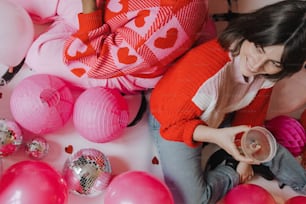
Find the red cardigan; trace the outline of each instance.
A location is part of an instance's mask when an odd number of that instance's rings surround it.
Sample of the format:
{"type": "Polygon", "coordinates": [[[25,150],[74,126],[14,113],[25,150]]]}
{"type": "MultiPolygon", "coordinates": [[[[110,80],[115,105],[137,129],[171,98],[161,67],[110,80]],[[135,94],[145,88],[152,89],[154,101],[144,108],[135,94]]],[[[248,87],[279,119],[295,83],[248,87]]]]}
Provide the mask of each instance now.
{"type": "MultiPolygon", "coordinates": [[[[195,97],[199,97],[199,88],[208,83],[209,79],[216,77],[220,77],[218,74],[227,62],[231,61],[229,53],[224,51],[217,42],[216,40],[212,40],[193,49],[183,56],[177,63],[173,65],[159,82],[153,91],[150,100],[150,108],[153,115],[159,122],[161,126],[160,132],[163,137],[169,140],[184,142],[190,146],[198,146],[192,139],[194,130],[198,125],[209,125],[203,118],[203,114],[212,114],[213,110],[209,112],[209,110],[203,110],[195,101],[195,97]]],[[[243,106],[234,111],[236,112],[232,125],[249,125],[253,126],[262,125],[265,119],[272,88],[271,87],[256,87],[251,101],[249,96],[243,96],[246,94],[241,94],[241,101],[246,101],[243,106]]],[[[235,87],[234,92],[239,95],[239,87],[235,87]]],[[[206,92],[214,92],[209,87],[206,92]]],[[[201,103],[205,105],[205,99],[201,103]]]]}

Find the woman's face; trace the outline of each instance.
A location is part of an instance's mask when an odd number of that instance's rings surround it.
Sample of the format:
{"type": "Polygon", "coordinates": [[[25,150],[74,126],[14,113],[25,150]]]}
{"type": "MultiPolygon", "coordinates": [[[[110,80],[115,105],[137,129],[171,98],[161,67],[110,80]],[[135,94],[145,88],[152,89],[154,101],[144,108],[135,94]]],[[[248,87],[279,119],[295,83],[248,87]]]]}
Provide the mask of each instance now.
{"type": "Polygon", "coordinates": [[[240,69],[242,73],[245,77],[249,77],[261,74],[265,74],[272,75],[277,73],[281,71],[282,69],[281,59],[284,48],[284,46],[282,45],[276,45],[263,47],[255,45],[255,44],[247,40],[245,40],[242,44],[240,51],[240,69]]]}

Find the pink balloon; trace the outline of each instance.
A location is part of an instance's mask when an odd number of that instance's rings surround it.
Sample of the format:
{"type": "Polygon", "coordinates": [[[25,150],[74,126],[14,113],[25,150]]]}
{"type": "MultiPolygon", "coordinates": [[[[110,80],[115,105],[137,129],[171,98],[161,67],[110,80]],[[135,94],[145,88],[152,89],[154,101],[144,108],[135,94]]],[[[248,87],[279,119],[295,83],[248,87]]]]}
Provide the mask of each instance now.
{"type": "Polygon", "coordinates": [[[129,114],[127,102],[118,90],[99,87],[95,87],[85,90],[77,99],[74,107],[73,118],[73,122],[76,129],[83,137],[93,142],[101,143],[108,142],[117,138],[120,137],[123,130],[127,127],[129,114]]]}
{"type": "Polygon", "coordinates": [[[305,204],[306,202],[306,197],[304,196],[296,196],[294,197],[293,197],[289,199],[284,203],[286,204],[305,204]]]}
{"type": "Polygon", "coordinates": [[[13,165],[6,170],[3,174],[0,181],[0,204],[5,204],[63,204],[67,203],[68,199],[68,191],[67,186],[64,180],[58,172],[57,172],[49,165],[40,161],[22,161],[13,165]]]}
{"type": "Polygon", "coordinates": [[[64,81],[57,77],[45,74],[37,74],[26,78],[19,83],[13,90],[10,100],[11,113],[20,126],[29,131],[36,134],[46,134],[55,131],[64,126],[72,114],[74,101],[71,91],[64,81]]]}
{"type": "Polygon", "coordinates": [[[232,189],[225,195],[224,200],[224,204],[276,204],[276,203],[273,197],[268,191],[261,187],[257,185],[253,184],[242,184],[237,186],[232,189]]]}
{"type": "Polygon", "coordinates": [[[129,171],[131,172],[126,172],[119,175],[114,178],[109,185],[104,195],[104,204],[123,204],[127,203],[132,204],[174,204],[173,198],[171,193],[166,185],[155,177],[145,172],[139,171],[129,171]]]}
{"type": "Polygon", "coordinates": [[[15,66],[19,64],[25,56],[29,48],[33,41],[34,37],[34,28],[33,23],[30,17],[26,11],[20,6],[6,0],[2,0],[0,3],[0,43],[1,47],[0,52],[0,63],[9,66],[15,66]]]}

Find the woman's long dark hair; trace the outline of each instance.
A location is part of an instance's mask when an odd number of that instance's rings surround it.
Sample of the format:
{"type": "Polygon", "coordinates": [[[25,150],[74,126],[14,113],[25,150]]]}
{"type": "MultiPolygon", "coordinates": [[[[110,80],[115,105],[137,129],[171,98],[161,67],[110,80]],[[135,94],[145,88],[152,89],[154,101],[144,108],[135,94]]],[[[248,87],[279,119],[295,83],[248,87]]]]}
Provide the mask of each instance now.
{"type": "Polygon", "coordinates": [[[306,0],[286,0],[270,5],[269,5],[250,13],[243,14],[230,22],[226,29],[221,33],[218,39],[219,42],[223,48],[233,53],[233,55],[239,55],[241,45],[245,39],[263,47],[275,45],[284,45],[284,51],[281,58],[282,69],[279,73],[272,75],[266,75],[267,78],[277,80],[293,74],[297,72],[302,68],[306,58],[306,0]],[[232,50],[233,43],[235,45],[232,50]]]}

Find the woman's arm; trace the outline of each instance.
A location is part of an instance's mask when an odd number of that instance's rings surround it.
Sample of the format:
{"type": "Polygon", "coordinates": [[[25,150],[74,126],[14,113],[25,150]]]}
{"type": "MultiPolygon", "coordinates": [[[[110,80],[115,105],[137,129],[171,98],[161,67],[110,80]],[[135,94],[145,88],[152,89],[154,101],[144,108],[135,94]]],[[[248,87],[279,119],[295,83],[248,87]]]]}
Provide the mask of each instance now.
{"type": "Polygon", "coordinates": [[[198,142],[205,142],[217,144],[217,145],[235,158],[235,160],[244,162],[249,163],[253,163],[255,162],[251,159],[246,157],[240,154],[235,143],[235,138],[237,134],[247,131],[251,128],[250,127],[245,125],[236,126],[232,127],[220,128],[212,128],[204,125],[200,125],[195,128],[193,136],[193,139],[198,142]]]}
{"type": "Polygon", "coordinates": [[[184,142],[190,146],[198,146],[200,141],[195,141],[193,138],[195,128],[199,125],[207,125],[200,117],[203,112],[192,100],[197,91],[202,84],[220,70],[229,59],[228,54],[219,45],[215,39],[211,41],[203,44],[191,50],[187,53],[170,68],[156,86],[152,92],[150,100],[150,104],[151,112],[159,122],[161,126],[161,135],[165,138],[171,140],[184,142]],[[218,59],[214,57],[218,55],[218,59]]]}
{"type": "MultiPolygon", "coordinates": [[[[191,147],[195,146],[204,142],[215,143],[232,155],[236,160],[248,162],[254,162],[242,156],[241,156],[234,142],[236,135],[249,129],[249,126],[241,126],[217,129],[208,126],[201,118],[201,116],[205,110],[201,110],[193,101],[193,99],[198,90],[205,82],[216,74],[226,63],[229,59],[228,54],[219,46],[217,42],[213,40],[197,47],[191,50],[185,55],[175,64],[167,72],[154,89],[150,98],[151,112],[159,122],[161,126],[160,131],[162,136],[168,140],[184,142],[191,147]]],[[[208,96],[207,103],[209,102],[208,96]]]]}
{"type": "Polygon", "coordinates": [[[82,0],[82,3],[83,13],[88,14],[86,13],[90,13],[97,10],[96,0],[82,0]]]}

